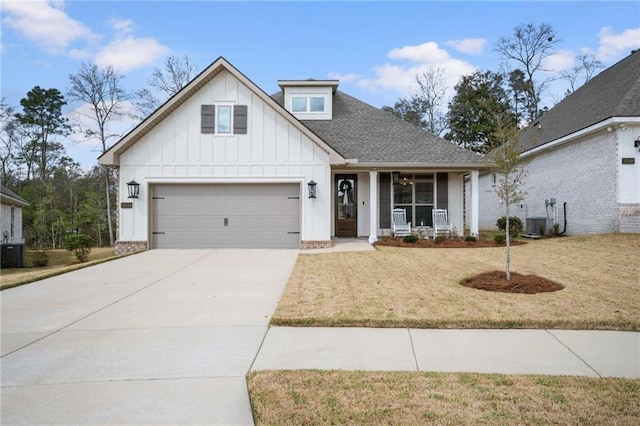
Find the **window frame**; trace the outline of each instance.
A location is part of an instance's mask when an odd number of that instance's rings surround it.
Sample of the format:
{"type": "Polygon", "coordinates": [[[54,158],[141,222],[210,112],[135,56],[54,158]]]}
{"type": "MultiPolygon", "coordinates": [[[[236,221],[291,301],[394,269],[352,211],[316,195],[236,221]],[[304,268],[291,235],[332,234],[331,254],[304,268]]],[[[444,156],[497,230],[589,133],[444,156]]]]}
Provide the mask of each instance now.
{"type": "Polygon", "coordinates": [[[293,93],[289,95],[289,99],[290,109],[293,114],[308,115],[324,115],[328,113],[327,107],[328,101],[328,96],[323,93],[312,94],[306,93],[293,93]],[[294,108],[294,99],[305,99],[305,110],[294,108]],[[312,107],[312,99],[322,99],[322,110],[314,110],[312,107]]]}
{"type": "Polygon", "coordinates": [[[413,227],[429,226],[433,226],[431,217],[427,217],[425,222],[421,224],[417,224],[417,211],[419,207],[424,207],[434,209],[435,205],[437,185],[436,184],[435,174],[408,173],[400,174],[400,184],[392,184],[392,209],[400,208],[405,209],[407,220],[411,222],[413,227]],[[417,184],[431,184],[431,203],[416,203],[416,192],[417,184]],[[406,202],[396,203],[396,192],[398,187],[404,187],[408,185],[411,187],[410,198],[410,202],[406,202]]]}
{"type": "Polygon", "coordinates": [[[309,97],[307,96],[300,96],[292,95],[291,98],[291,108],[292,112],[297,113],[306,113],[308,108],[309,101],[309,97]],[[296,100],[304,100],[304,109],[296,109],[296,100]]]}
{"type": "Polygon", "coordinates": [[[216,110],[215,113],[215,135],[228,136],[233,134],[233,115],[234,117],[233,104],[231,103],[215,103],[216,110]],[[221,131],[221,119],[222,115],[220,112],[221,108],[228,109],[229,113],[228,122],[223,124],[228,124],[228,131],[221,131]]]}

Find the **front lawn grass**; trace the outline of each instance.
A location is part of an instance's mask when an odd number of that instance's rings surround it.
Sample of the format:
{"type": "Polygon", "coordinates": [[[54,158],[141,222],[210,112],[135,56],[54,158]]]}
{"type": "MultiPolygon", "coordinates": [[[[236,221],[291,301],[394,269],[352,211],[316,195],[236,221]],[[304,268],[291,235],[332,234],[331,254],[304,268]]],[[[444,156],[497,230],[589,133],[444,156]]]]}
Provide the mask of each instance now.
{"type": "Polygon", "coordinates": [[[505,270],[505,248],[413,248],[379,247],[373,252],[343,252],[300,255],[271,323],[275,325],[302,326],[343,326],[441,328],[538,328],[640,330],[640,264],[636,259],[640,246],[640,234],[616,234],[546,239],[511,247],[511,270],[523,274],[534,274],[564,285],[565,289],[551,293],[529,294],[496,293],[464,287],[459,284],[463,278],[493,270],[505,270]]]}
{"type": "Polygon", "coordinates": [[[85,267],[116,258],[113,247],[96,247],[91,249],[88,262],[83,263],[79,263],[76,258],[74,253],[66,250],[58,249],[45,251],[49,259],[47,266],[37,267],[33,267],[33,261],[34,251],[27,251],[25,254],[25,268],[5,268],[0,270],[0,289],[2,290],[25,284],[56,275],[85,267]]]}
{"type": "Polygon", "coordinates": [[[248,380],[251,403],[256,425],[341,424],[393,424],[402,425],[435,424],[469,425],[484,424],[504,424],[513,425],[530,424],[637,425],[640,418],[640,380],[531,375],[515,376],[460,373],[361,372],[327,371],[258,371],[249,373],[248,380]]]}

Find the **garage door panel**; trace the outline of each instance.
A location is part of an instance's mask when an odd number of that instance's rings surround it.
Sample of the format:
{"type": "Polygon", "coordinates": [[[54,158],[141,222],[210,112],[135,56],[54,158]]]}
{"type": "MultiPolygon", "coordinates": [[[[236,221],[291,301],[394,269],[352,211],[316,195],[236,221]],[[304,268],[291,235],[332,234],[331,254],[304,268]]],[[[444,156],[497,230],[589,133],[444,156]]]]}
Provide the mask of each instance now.
{"type": "Polygon", "coordinates": [[[298,248],[300,241],[300,188],[298,184],[281,184],[247,185],[243,184],[205,185],[167,185],[155,185],[154,192],[152,226],[152,247],[157,248],[213,248],[217,247],[242,248],[298,248]]]}
{"type": "Polygon", "coordinates": [[[190,232],[194,230],[201,230],[198,232],[212,232],[217,230],[219,232],[224,226],[224,221],[223,217],[217,218],[198,216],[190,216],[187,221],[184,216],[173,216],[169,217],[160,217],[157,219],[155,229],[166,233],[169,232],[190,232]]]}

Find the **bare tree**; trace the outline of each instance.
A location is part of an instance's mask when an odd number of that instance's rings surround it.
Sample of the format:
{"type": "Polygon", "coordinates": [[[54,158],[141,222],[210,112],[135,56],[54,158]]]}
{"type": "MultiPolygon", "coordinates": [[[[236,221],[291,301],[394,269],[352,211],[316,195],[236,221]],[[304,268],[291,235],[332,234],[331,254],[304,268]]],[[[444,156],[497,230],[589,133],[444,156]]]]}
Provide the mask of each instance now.
{"type": "MultiPolygon", "coordinates": [[[[94,64],[82,64],[78,73],[69,76],[71,86],[68,93],[70,99],[85,103],[90,112],[76,117],[76,124],[84,134],[86,138],[96,140],[100,147],[102,154],[110,148],[110,140],[119,137],[119,134],[110,132],[109,123],[123,115],[123,104],[129,97],[121,86],[123,76],[118,74],[111,66],[101,70],[94,64]]],[[[106,205],[110,245],[113,246],[115,238],[111,202],[112,193],[111,172],[108,166],[104,166],[104,170],[106,205]]]]}
{"type": "Polygon", "coordinates": [[[431,66],[421,75],[417,75],[416,79],[418,86],[418,90],[414,93],[413,97],[421,107],[426,130],[438,136],[448,127],[448,122],[446,114],[446,103],[445,98],[446,94],[445,69],[440,67],[436,68],[431,66]]]}
{"type": "Polygon", "coordinates": [[[186,55],[180,58],[173,55],[166,57],[163,68],[155,68],[151,78],[148,83],[151,89],[146,88],[136,92],[137,102],[138,107],[142,110],[143,114],[148,115],[158,108],[161,104],[179,91],[191,81],[196,76],[196,67],[186,55]]]}
{"type": "Polygon", "coordinates": [[[560,75],[560,78],[568,81],[570,87],[567,90],[566,95],[573,93],[576,89],[591,79],[598,70],[605,68],[603,63],[596,58],[595,54],[587,53],[583,53],[576,58],[577,62],[575,66],[568,70],[563,71],[560,75]],[[581,76],[584,78],[579,82],[581,76]]]}
{"type": "Polygon", "coordinates": [[[499,53],[508,61],[514,61],[523,68],[526,77],[527,89],[527,111],[529,121],[535,120],[539,113],[539,103],[542,95],[547,88],[551,79],[536,80],[540,71],[548,71],[543,68],[544,60],[554,52],[554,46],[561,41],[557,37],[557,32],[548,24],[543,23],[538,26],[531,23],[515,26],[513,36],[500,38],[493,49],[499,53]]]}
{"type": "Polygon", "coordinates": [[[506,214],[506,260],[505,265],[506,279],[510,280],[511,276],[510,269],[510,206],[522,202],[526,196],[527,192],[523,187],[527,178],[528,172],[520,156],[517,127],[510,115],[496,114],[497,124],[494,133],[495,138],[501,141],[501,146],[492,152],[493,159],[492,170],[496,175],[497,179],[493,188],[501,203],[505,204],[506,214]]]}

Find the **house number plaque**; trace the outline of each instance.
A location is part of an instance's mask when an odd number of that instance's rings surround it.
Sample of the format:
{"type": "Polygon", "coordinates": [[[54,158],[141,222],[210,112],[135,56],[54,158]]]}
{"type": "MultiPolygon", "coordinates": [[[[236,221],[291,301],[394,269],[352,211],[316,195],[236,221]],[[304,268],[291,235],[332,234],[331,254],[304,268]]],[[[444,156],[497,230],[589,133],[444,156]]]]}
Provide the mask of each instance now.
{"type": "Polygon", "coordinates": [[[121,204],[121,208],[125,209],[126,208],[131,208],[133,207],[133,203],[131,202],[122,202],[121,204]]]}
{"type": "Polygon", "coordinates": [[[631,165],[635,164],[635,158],[633,157],[629,157],[631,158],[622,158],[622,164],[625,165],[631,165]]]}

